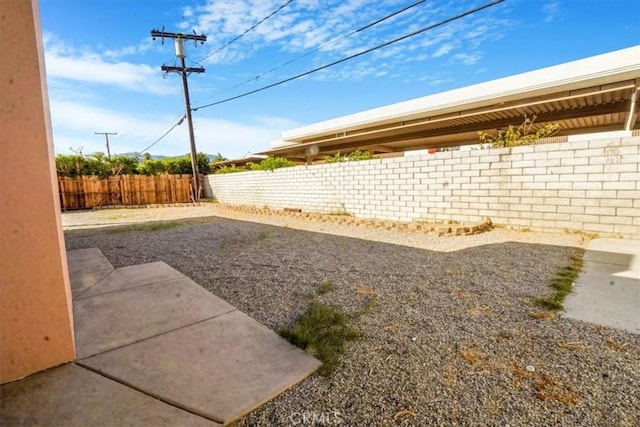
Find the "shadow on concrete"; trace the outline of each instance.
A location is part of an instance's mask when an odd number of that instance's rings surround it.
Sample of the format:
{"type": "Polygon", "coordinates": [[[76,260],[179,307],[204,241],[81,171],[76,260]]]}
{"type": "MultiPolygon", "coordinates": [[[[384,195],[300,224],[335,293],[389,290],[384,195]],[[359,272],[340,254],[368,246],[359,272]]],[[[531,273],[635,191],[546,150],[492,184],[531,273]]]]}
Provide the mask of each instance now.
{"type": "Polygon", "coordinates": [[[321,364],[316,359],[285,341],[272,331],[206,290],[162,261],[115,269],[97,248],[68,252],[69,268],[72,288],[77,355],[75,362],[4,385],[0,388],[2,424],[33,425],[225,425],[239,418],[313,373],[321,364]]]}

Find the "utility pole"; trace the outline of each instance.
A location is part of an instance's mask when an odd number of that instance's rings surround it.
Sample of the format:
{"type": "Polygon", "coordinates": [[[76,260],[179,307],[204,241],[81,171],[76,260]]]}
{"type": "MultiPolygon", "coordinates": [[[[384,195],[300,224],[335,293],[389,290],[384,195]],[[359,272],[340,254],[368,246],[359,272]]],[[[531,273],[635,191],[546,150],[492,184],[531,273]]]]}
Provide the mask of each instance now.
{"type": "Polygon", "coordinates": [[[186,67],[185,62],[186,54],[184,44],[184,40],[193,40],[196,45],[199,40],[202,44],[207,40],[205,35],[190,34],[172,33],[153,29],[150,33],[154,41],[159,36],[164,44],[164,38],[169,38],[174,39],[176,57],[180,58],[180,67],[161,65],[162,72],[176,72],[181,73],[185,106],[185,114],[188,126],[190,142],[192,171],[193,173],[193,183],[194,201],[198,201],[200,197],[200,184],[197,155],[192,119],[187,77],[189,73],[202,73],[206,70],[201,67],[186,67]]]}
{"type": "Polygon", "coordinates": [[[107,153],[109,161],[111,158],[110,152],[109,137],[107,136],[112,135],[117,135],[117,132],[113,133],[107,132],[93,132],[97,135],[105,135],[107,153]]]}

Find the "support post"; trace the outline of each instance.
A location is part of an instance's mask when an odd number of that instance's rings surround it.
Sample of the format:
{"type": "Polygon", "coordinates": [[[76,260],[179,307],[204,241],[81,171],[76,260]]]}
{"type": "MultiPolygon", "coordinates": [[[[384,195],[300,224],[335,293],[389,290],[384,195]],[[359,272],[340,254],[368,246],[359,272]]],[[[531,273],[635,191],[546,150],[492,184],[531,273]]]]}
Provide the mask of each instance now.
{"type": "Polygon", "coordinates": [[[97,135],[99,135],[101,134],[105,136],[106,146],[108,158],[110,160],[111,158],[109,140],[109,135],[117,135],[117,132],[113,133],[107,132],[93,132],[97,135]]]}
{"type": "Polygon", "coordinates": [[[197,152],[194,135],[187,76],[191,72],[202,73],[205,71],[203,67],[186,67],[185,60],[186,55],[184,45],[184,40],[192,40],[195,42],[199,41],[202,43],[207,40],[205,35],[172,33],[156,30],[152,30],[151,35],[154,40],[159,36],[163,42],[165,37],[175,39],[176,56],[180,59],[181,67],[167,66],[162,65],[161,69],[165,72],[177,72],[181,74],[185,107],[185,116],[187,121],[189,133],[191,158],[193,187],[193,197],[194,201],[198,201],[200,197],[201,189],[198,166],[197,152]]]}

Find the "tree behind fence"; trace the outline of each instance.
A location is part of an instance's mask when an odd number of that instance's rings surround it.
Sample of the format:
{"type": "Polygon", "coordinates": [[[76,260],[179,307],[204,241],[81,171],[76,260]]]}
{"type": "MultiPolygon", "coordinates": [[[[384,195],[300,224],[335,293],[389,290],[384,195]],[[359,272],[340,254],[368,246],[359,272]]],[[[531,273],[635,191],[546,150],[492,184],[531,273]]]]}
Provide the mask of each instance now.
{"type": "Polygon", "coordinates": [[[192,202],[191,193],[191,175],[184,174],[180,175],[171,175],[165,174],[152,176],[142,175],[119,175],[102,178],[96,176],[58,177],[58,184],[61,206],[62,210],[82,209],[100,206],[139,205],[192,202]]]}

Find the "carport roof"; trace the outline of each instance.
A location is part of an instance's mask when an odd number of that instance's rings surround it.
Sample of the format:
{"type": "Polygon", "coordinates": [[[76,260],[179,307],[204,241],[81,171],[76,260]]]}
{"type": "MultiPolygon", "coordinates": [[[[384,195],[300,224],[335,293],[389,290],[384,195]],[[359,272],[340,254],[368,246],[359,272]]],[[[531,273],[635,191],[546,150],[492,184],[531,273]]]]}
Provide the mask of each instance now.
{"type": "Polygon", "coordinates": [[[259,154],[275,155],[300,160],[306,159],[311,147],[317,147],[320,155],[364,149],[374,152],[391,152],[433,147],[443,147],[477,143],[479,131],[492,131],[511,125],[519,125],[525,116],[537,116],[535,123],[539,126],[549,122],[558,122],[561,129],[559,135],[567,135],[625,129],[632,130],[638,128],[637,113],[630,107],[640,88],[640,45],[630,48],[432,95],[357,113],[283,132],[281,140],[272,142],[272,149],[259,154]]]}

